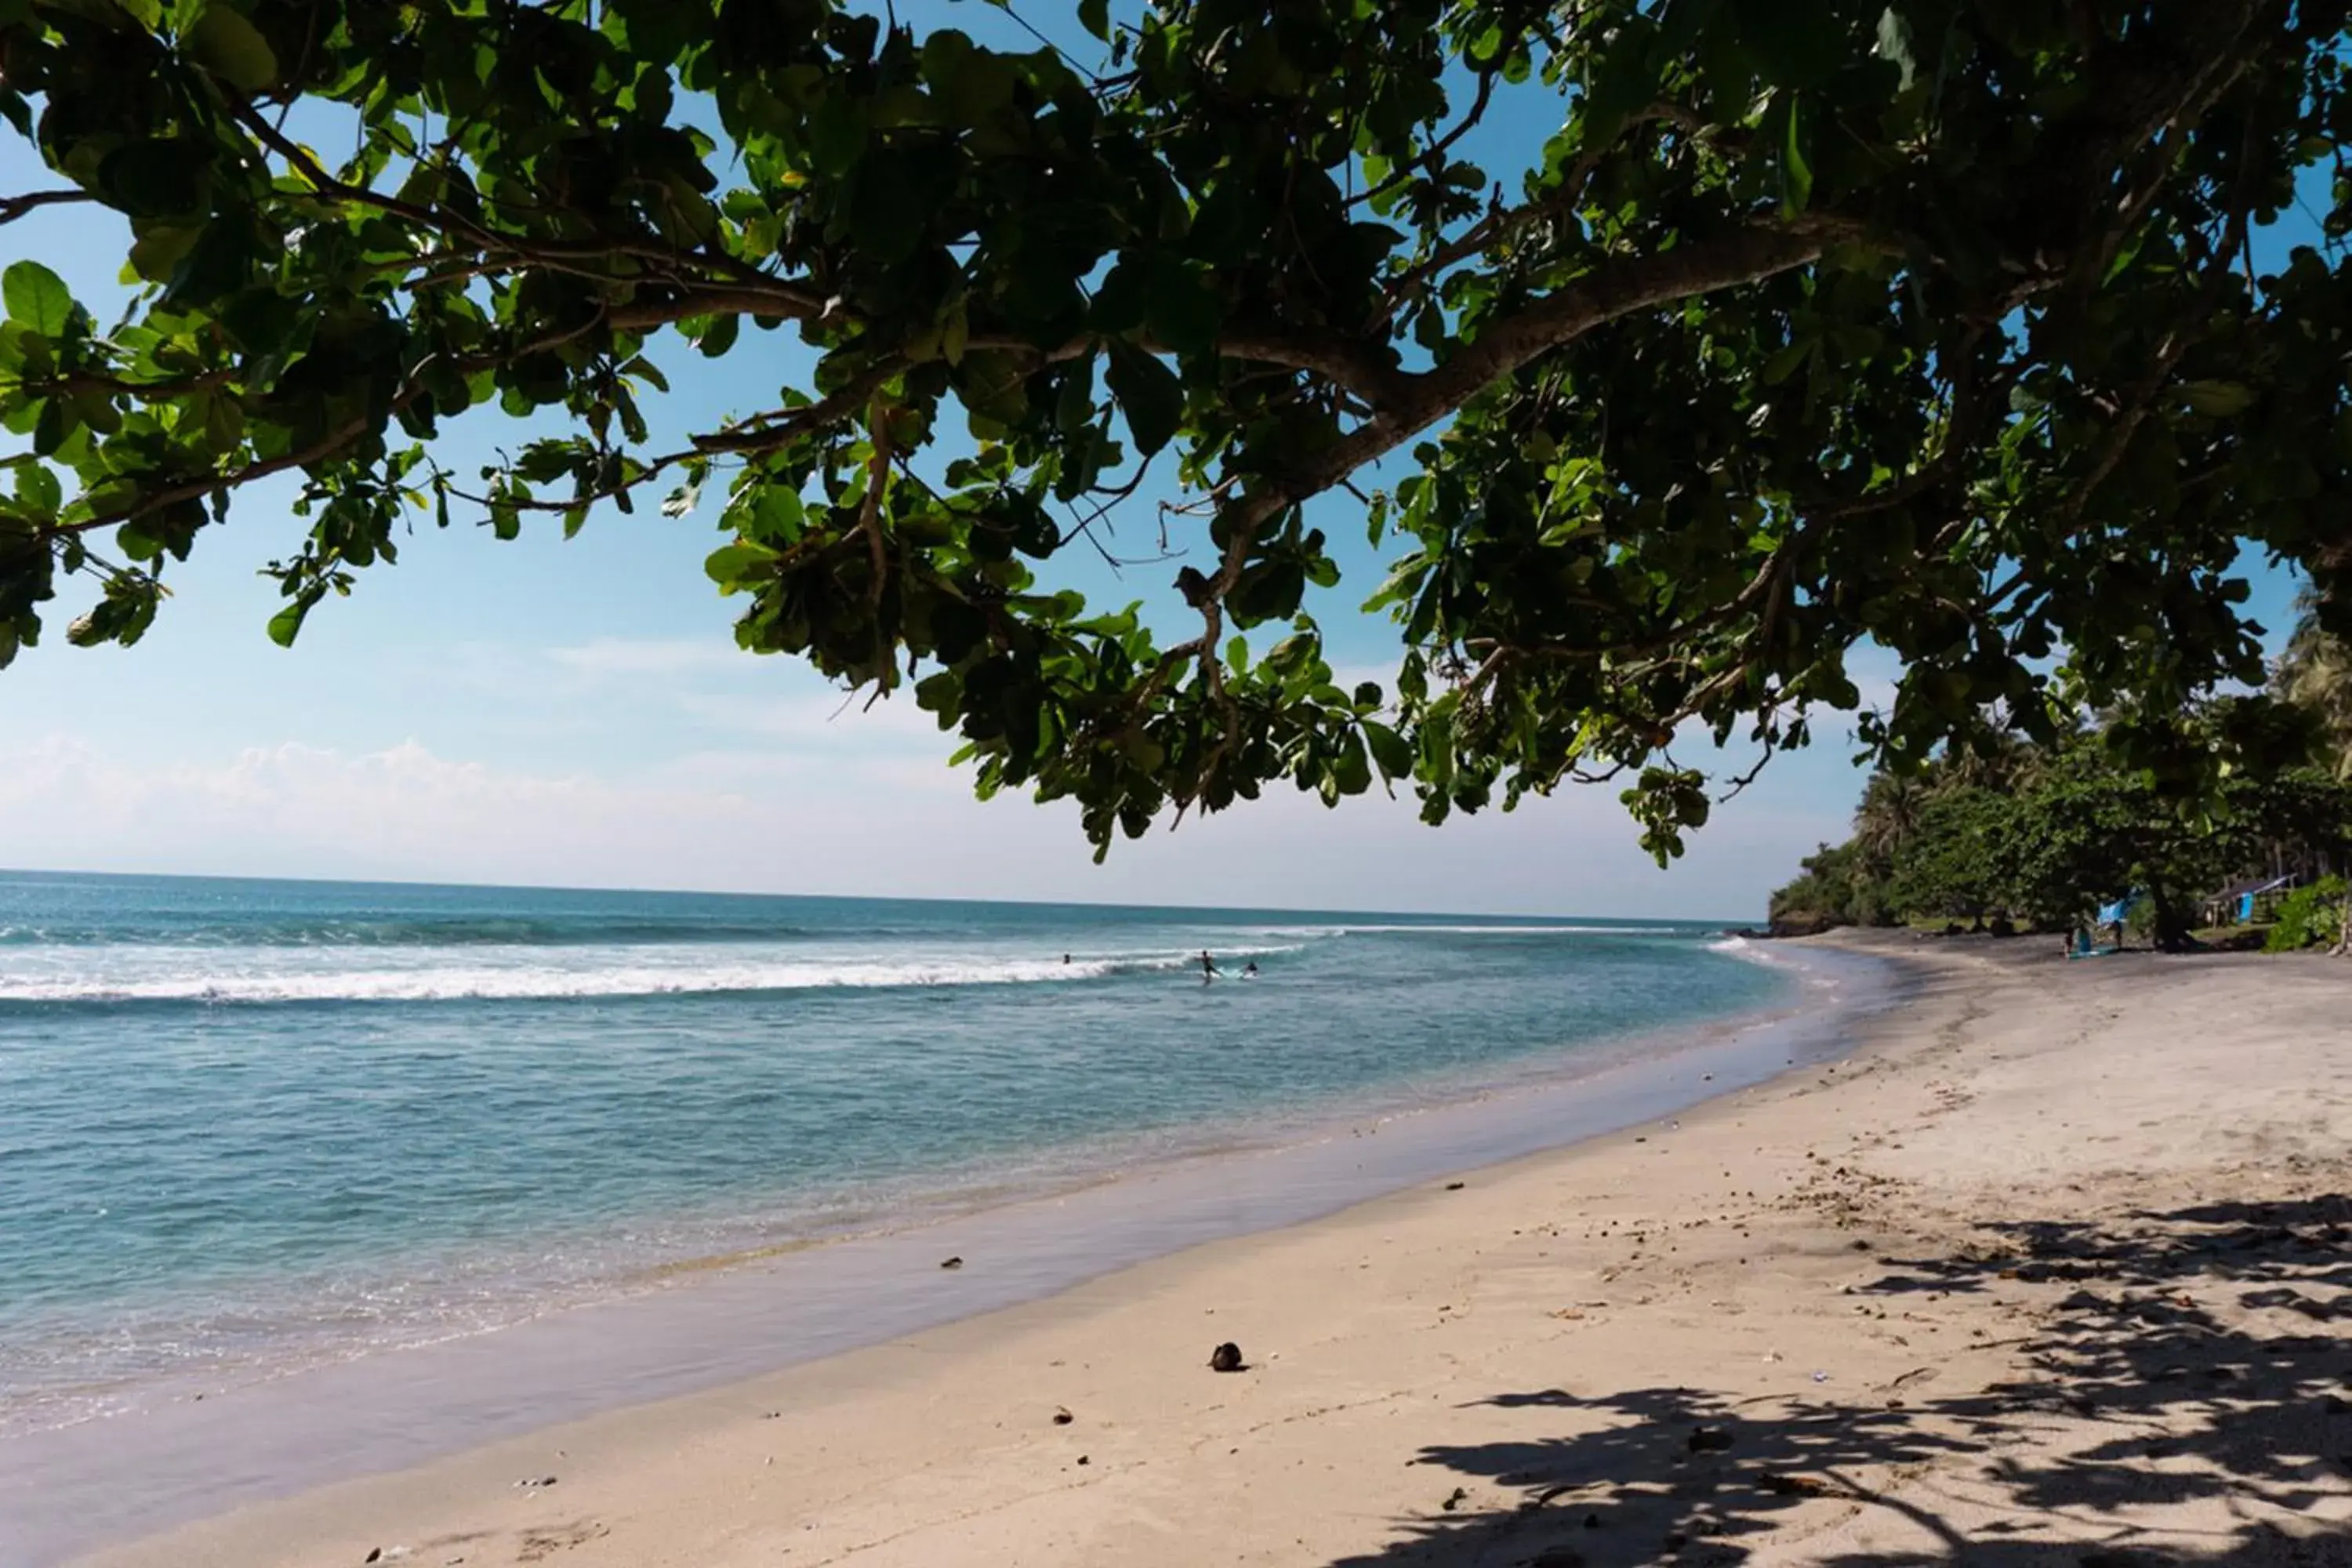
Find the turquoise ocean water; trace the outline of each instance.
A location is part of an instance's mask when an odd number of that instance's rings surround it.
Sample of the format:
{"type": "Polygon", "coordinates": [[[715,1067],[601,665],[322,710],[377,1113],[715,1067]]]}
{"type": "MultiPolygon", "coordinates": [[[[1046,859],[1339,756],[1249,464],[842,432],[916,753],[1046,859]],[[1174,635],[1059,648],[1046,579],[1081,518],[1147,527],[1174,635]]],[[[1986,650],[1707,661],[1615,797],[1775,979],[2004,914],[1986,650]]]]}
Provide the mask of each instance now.
{"type": "Polygon", "coordinates": [[[1218,1149],[1277,1143],[1306,1130],[1578,1070],[1641,1036],[1773,1005],[1790,982],[1698,924],[598,892],[0,873],[0,1433],[46,1429],[137,1405],[145,1388],[223,1381],[467,1332],[675,1278],[680,1266],[911,1224],[1218,1149]],[[1195,955],[1207,947],[1229,977],[1204,986],[1195,955]]]}

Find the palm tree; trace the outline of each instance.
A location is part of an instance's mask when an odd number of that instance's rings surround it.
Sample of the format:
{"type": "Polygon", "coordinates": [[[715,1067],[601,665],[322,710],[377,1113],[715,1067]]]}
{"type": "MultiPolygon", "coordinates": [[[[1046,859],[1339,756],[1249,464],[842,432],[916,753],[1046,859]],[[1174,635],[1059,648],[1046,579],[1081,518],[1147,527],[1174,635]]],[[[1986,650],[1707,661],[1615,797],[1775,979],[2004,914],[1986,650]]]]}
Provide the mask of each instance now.
{"type": "MultiPolygon", "coordinates": [[[[2305,710],[2315,720],[2337,777],[2352,781],[2352,645],[2321,626],[2319,596],[2307,586],[2297,600],[2298,622],[2272,675],[2273,690],[2281,700],[2305,710]]],[[[2347,892],[2340,911],[2338,942],[2334,952],[2352,956],[2352,892],[2347,892]]]]}
{"type": "Polygon", "coordinates": [[[2318,723],[2338,777],[2352,779],[2352,645],[2321,627],[2317,596],[2307,587],[2298,600],[2299,621],[2273,672],[2273,687],[2277,697],[2311,713],[2318,723]]]}
{"type": "Polygon", "coordinates": [[[1869,860],[1881,868],[1887,866],[1917,832],[1922,813],[1932,794],[1932,786],[1922,774],[1898,774],[1880,769],[1870,776],[1854,817],[1854,842],[1869,860]]]}
{"type": "Polygon", "coordinates": [[[1949,747],[1937,763],[1935,783],[1937,789],[1983,789],[2014,792],[2029,788],[2036,782],[2044,760],[2042,752],[2012,732],[2001,729],[1979,735],[1969,747],[1949,747]]]}

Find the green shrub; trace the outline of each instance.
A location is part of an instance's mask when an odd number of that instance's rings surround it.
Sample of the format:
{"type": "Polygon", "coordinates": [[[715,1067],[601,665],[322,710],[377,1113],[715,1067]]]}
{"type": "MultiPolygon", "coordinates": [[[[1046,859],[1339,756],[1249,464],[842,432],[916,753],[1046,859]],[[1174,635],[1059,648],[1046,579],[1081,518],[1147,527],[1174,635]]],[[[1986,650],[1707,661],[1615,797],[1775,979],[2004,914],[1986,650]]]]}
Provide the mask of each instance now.
{"type": "Polygon", "coordinates": [[[2343,905],[2347,885],[2342,877],[2329,876],[2293,891],[2281,903],[2276,920],[2264,942],[2265,952],[2293,952],[2312,945],[2331,945],[2340,939],[2343,905]]]}

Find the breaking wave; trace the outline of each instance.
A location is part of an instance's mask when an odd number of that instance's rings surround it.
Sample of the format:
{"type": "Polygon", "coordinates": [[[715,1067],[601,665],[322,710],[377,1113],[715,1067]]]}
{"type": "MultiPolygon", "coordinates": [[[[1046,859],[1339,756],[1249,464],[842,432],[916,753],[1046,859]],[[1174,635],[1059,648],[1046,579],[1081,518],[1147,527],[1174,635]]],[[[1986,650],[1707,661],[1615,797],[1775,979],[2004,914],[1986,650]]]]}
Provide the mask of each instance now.
{"type": "MultiPolygon", "coordinates": [[[[1190,952],[1121,953],[1055,959],[992,959],[981,954],[899,958],[728,957],[700,952],[670,963],[647,963],[643,949],[615,953],[612,963],[440,963],[402,967],[345,967],[224,972],[209,952],[185,968],[142,973],[0,975],[0,1003],[193,1003],[220,1005],[562,999],[1074,983],[1121,975],[1183,972],[1198,963],[1190,952]]],[[[1219,948],[1220,960],[1273,956],[1298,950],[1295,944],[1219,948]]]]}

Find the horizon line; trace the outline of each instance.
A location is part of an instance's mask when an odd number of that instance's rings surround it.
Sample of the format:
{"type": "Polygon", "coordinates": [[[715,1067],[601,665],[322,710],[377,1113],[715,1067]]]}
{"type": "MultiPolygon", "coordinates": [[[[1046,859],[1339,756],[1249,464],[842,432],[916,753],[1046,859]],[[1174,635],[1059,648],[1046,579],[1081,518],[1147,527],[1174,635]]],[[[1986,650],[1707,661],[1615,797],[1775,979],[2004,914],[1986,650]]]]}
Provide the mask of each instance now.
{"type": "Polygon", "coordinates": [[[1584,921],[1631,924],[1747,925],[1753,921],[1726,917],[1505,913],[1478,910],[1390,910],[1232,904],[1148,903],[1106,900],[996,898],[937,895],[814,893],[570,883],[518,883],[442,881],[420,878],[367,878],[268,876],[242,873],[109,871],[70,868],[0,867],[0,879],[65,877],[99,879],[280,883],[313,886],[424,888],[497,892],[572,892],[758,900],[793,899],[811,900],[1002,905],[1022,907],[1242,913],[1255,915],[1328,915],[1421,918],[1465,918],[1528,922],[1584,921]]]}

